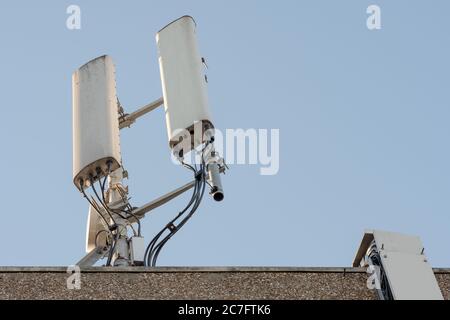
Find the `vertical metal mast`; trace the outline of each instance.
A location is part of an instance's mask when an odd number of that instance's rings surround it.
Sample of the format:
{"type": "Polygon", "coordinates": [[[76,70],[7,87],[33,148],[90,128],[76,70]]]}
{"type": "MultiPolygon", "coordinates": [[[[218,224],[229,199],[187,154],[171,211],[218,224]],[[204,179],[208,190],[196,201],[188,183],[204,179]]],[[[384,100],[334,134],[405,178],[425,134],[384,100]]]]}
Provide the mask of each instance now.
{"type": "Polygon", "coordinates": [[[115,266],[126,266],[130,265],[130,258],[129,254],[130,252],[128,242],[128,234],[127,229],[128,225],[127,220],[114,211],[123,209],[126,204],[119,190],[122,186],[123,176],[123,169],[119,168],[111,173],[108,178],[109,187],[107,193],[109,197],[109,206],[113,211],[113,215],[116,226],[116,233],[117,231],[115,247],[110,250],[114,250],[113,254],[112,265],[115,266]]]}

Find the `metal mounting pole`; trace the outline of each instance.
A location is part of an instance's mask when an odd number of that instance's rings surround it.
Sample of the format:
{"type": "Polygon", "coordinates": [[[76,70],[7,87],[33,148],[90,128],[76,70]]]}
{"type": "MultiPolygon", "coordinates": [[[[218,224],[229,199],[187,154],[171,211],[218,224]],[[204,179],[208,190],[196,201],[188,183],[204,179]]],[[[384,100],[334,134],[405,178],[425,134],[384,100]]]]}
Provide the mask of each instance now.
{"type": "MultiPolygon", "coordinates": [[[[113,212],[113,216],[117,227],[118,234],[113,254],[113,259],[112,261],[114,266],[126,266],[130,265],[130,252],[128,243],[127,226],[127,220],[122,218],[117,214],[113,212]]],[[[123,176],[123,170],[124,169],[120,168],[109,175],[109,187],[108,191],[109,199],[109,204],[112,209],[122,209],[125,204],[124,203],[120,193],[119,194],[118,187],[122,184],[123,176]]]]}

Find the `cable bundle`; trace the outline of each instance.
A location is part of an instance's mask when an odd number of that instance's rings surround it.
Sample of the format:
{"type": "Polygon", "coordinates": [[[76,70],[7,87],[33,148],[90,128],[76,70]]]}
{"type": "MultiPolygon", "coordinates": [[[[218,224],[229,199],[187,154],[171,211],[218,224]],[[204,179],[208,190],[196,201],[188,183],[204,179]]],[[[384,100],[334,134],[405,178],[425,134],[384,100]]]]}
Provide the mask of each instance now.
{"type": "Polygon", "coordinates": [[[209,144],[207,143],[201,154],[201,163],[198,170],[191,166],[182,162],[183,166],[194,172],[195,179],[194,190],[191,198],[186,207],[175,216],[152,240],[147,247],[144,258],[145,266],[155,266],[159,255],[164,246],[194,214],[199,206],[203,197],[205,191],[205,187],[207,183],[206,178],[207,165],[205,163],[204,158],[204,154],[209,144]],[[179,219],[182,220],[177,224],[176,224],[179,219]],[[164,238],[162,238],[163,234],[166,234],[164,238]]]}
{"type": "MultiPolygon", "coordinates": [[[[96,243],[99,235],[103,232],[108,232],[108,239],[112,239],[112,243],[107,242],[110,248],[107,261],[106,266],[110,266],[115,249],[117,241],[119,238],[122,230],[119,230],[119,227],[116,223],[114,216],[115,215],[127,221],[133,230],[134,234],[140,236],[141,234],[141,225],[139,220],[133,213],[133,208],[126,197],[126,193],[119,187],[117,189],[126,208],[121,209],[114,209],[108,206],[105,196],[105,187],[107,179],[111,172],[109,168],[102,182],[99,178],[98,183],[100,190],[100,195],[95,186],[95,179],[91,174],[90,178],[91,188],[96,199],[91,195],[90,199],[83,188],[80,188],[84,196],[99,215],[104,223],[107,230],[100,230],[96,235],[95,239],[96,243]],[[138,232],[135,231],[129,219],[134,217],[138,225],[138,232]],[[110,223],[102,213],[102,207],[108,215],[110,219],[110,223]]],[[[99,175],[102,173],[98,167],[97,174],[99,175]]]]}

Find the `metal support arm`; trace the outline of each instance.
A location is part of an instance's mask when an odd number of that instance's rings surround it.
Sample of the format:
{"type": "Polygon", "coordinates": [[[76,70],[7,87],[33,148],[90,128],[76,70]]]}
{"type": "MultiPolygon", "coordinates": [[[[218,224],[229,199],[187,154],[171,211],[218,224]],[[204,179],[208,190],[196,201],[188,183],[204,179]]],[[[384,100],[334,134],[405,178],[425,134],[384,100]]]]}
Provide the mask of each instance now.
{"type": "MultiPolygon", "coordinates": [[[[162,196],[134,210],[133,213],[138,219],[142,219],[145,215],[147,213],[161,206],[175,198],[194,187],[196,181],[192,181],[162,196]]],[[[134,223],[136,219],[130,218],[130,222],[134,223]]]]}
{"type": "MultiPolygon", "coordinates": [[[[137,217],[138,219],[142,219],[145,215],[147,213],[161,206],[182,194],[189,190],[193,188],[195,184],[195,180],[190,182],[164,195],[138,208],[133,211],[133,216],[137,217]]],[[[136,221],[135,217],[130,217],[129,220],[131,223],[135,223],[136,221]]],[[[226,170],[222,166],[217,172],[222,173],[226,170]]]]}
{"type": "Polygon", "coordinates": [[[119,128],[122,129],[126,127],[130,127],[138,118],[154,110],[164,104],[164,102],[163,98],[161,98],[157,100],[148,104],[134,112],[130,114],[127,114],[119,118],[119,128]]]}
{"type": "Polygon", "coordinates": [[[97,261],[101,259],[108,250],[105,250],[105,247],[101,246],[98,246],[91,251],[86,255],[77,263],[75,264],[81,267],[89,266],[93,266],[97,261]]]}

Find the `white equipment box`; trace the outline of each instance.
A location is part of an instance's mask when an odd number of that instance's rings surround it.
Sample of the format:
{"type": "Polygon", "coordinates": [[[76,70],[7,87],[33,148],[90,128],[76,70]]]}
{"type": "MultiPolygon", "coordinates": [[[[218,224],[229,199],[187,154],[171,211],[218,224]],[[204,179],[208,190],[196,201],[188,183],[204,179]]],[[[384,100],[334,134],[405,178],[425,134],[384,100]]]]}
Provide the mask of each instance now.
{"type": "Polygon", "coordinates": [[[358,251],[353,263],[353,267],[363,266],[367,266],[366,252],[374,242],[381,261],[381,267],[383,272],[387,278],[388,284],[394,300],[444,300],[433,271],[424,254],[424,248],[419,237],[395,233],[376,230],[368,230],[365,233],[358,251]]]}

